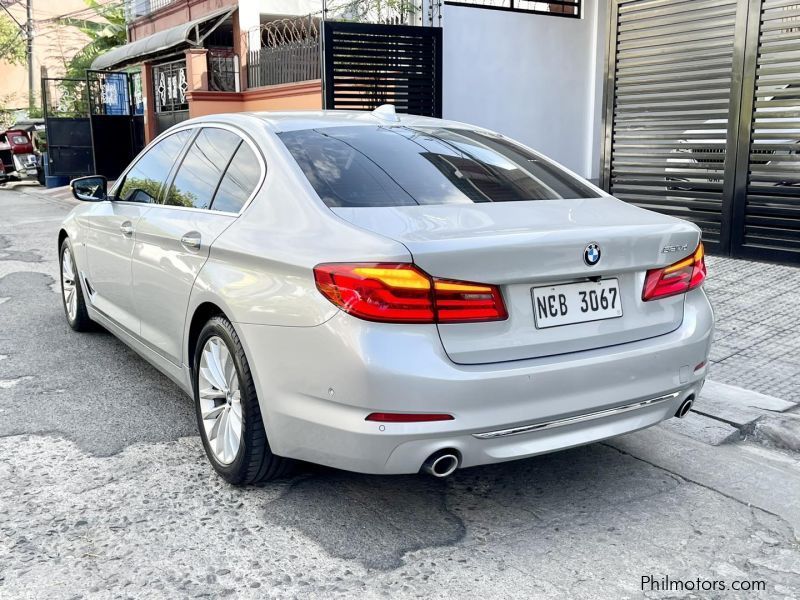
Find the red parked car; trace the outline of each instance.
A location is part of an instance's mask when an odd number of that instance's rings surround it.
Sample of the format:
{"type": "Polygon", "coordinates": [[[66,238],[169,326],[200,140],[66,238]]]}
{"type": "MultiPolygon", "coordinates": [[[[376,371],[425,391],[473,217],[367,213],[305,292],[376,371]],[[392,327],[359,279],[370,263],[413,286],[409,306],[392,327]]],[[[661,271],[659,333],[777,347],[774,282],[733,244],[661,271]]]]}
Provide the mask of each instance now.
{"type": "Polygon", "coordinates": [[[0,182],[11,180],[18,180],[29,177],[36,178],[38,172],[37,159],[30,136],[24,129],[10,129],[0,133],[0,162],[2,166],[0,170],[0,182]]]}

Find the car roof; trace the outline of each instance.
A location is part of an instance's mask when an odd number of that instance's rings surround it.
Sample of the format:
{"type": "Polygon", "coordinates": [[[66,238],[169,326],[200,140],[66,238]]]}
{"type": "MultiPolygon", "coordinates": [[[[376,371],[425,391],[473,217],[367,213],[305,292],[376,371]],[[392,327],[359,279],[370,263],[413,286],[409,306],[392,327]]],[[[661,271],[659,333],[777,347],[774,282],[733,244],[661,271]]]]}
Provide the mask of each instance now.
{"type": "Polygon", "coordinates": [[[321,110],[319,111],[296,111],[233,113],[215,114],[190,120],[194,122],[214,121],[242,125],[242,119],[256,119],[265,124],[275,133],[307,129],[343,126],[360,126],[395,125],[481,129],[481,128],[455,121],[405,114],[373,111],[321,110]]]}

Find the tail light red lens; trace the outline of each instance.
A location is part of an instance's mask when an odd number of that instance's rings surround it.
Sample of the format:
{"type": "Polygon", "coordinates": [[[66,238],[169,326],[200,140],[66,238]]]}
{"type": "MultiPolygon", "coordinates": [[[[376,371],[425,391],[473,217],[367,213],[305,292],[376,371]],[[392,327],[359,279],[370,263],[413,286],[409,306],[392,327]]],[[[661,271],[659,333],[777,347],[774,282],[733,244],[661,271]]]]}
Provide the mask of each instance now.
{"type": "Polygon", "coordinates": [[[668,297],[685,293],[700,286],[706,278],[707,272],[704,257],[704,248],[701,242],[692,255],[667,267],[649,270],[646,275],[642,298],[645,301],[668,297]]]}
{"type": "Polygon", "coordinates": [[[315,267],[314,274],[317,287],[326,298],[346,312],[363,319],[384,322],[427,323],[457,323],[502,320],[507,319],[507,313],[500,291],[496,286],[466,282],[435,279],[414,265],[406,263],[352,263],[348,264],[323,264],[315,267]]]}

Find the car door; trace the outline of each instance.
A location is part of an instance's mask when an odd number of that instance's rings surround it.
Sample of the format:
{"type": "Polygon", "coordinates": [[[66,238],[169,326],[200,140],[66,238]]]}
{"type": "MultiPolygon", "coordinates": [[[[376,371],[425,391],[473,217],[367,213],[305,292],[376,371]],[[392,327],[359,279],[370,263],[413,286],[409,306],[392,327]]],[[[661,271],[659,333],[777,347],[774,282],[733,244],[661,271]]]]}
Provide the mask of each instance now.
{"type": "Polygon", "coordinates": [[[162,204],[155,206],[143,216],[138,225],[132,264],[135,301],[140,310],[142,339],[161,355],[177,365],[182,363],[182,340],[188,303],[194,281],[207,259],[212,243],[237,217],[239,212],[254,191],[264,172],[263,160],[254,145],[233,129],[217,126],[206,126],[199,130],[172,179],[162,204]]]}
{"type": "Polygon", "coordinates": [[[110,201],[100,203],[87,222],[86,248],[87,266],[86,284],[93,307],[130,332],[139,334],[139,318],[133,302],[131,260],[135,241],[135,230],[142,217],[157,201],[160,191],[190,135],[188,131],[181,131],[162,139],[147,150],[125,174],[109,195],[110,201]]]}

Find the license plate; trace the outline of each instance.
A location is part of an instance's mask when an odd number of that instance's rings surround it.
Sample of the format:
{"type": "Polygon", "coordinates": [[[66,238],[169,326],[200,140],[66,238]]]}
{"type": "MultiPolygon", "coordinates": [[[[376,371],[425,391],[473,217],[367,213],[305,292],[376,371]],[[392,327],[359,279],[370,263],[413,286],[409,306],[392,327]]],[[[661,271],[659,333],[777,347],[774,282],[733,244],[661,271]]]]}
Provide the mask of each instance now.
{"type": "Polygon", "coordinates": [[[618,279],[605,279],[596,282],[592,281],[534,288],[532,290],[533,305],[536,328],[541,329],[564,325],[616,318],[623,316],[618,279]]]}

